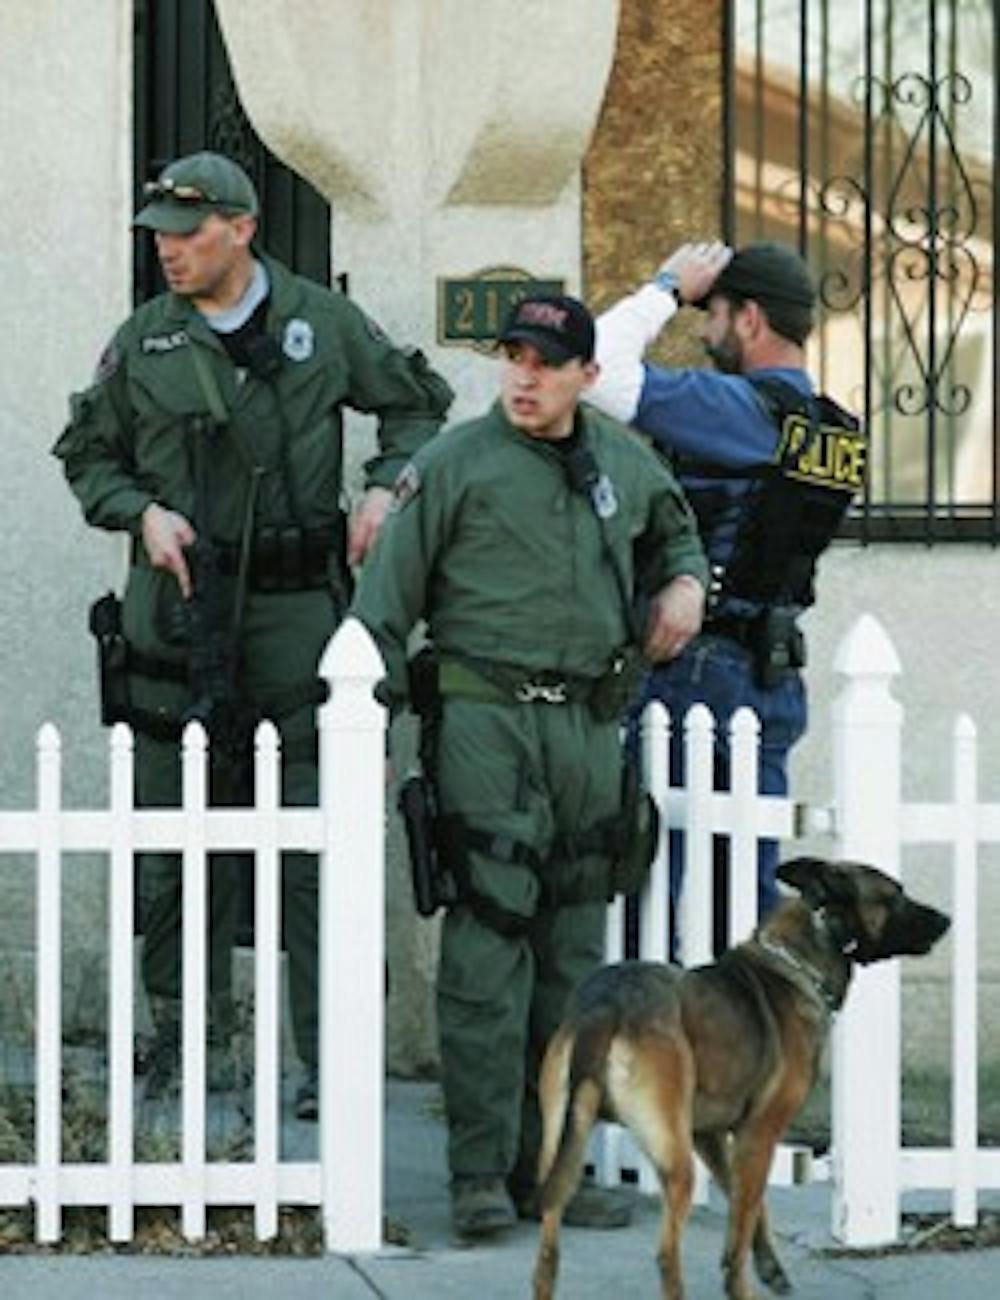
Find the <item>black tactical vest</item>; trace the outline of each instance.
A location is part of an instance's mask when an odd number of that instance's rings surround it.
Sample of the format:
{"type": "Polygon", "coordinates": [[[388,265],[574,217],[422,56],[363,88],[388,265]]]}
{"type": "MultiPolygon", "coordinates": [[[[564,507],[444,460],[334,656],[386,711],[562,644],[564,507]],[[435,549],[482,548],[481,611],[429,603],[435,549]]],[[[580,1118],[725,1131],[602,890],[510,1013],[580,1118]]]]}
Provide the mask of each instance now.
{"type": "Polygon", "coordinates": [[[721,578],[720,604],[734,598],[769,606],[780,605],[809,606],[814,600],[813,583],[817,559],[836,534],[853,496],[864,484],[869,444],[858,420],[825,395],[812,396],[777,378],[747,376],[769,411],[781,434],[772,464],[747,472],[756,481],[745,497],[732,554],[721,578]]]}
{"type": "Polygon", "coordinates": [[[857,420],[825,395],[813,396],[774,376],[745,376],[780,433],[773,460],[768,464],[738,469],[700,462],[690,457],[675,457],[673,464],[698,519],[699,531],[713,566],[712,607],[723,612],[736,601],[758,607],[793,606],[804,608],[813,602],[813,581],[817,558],[834,537],[854,494],[865,484],[868,442],[857,420]]]}

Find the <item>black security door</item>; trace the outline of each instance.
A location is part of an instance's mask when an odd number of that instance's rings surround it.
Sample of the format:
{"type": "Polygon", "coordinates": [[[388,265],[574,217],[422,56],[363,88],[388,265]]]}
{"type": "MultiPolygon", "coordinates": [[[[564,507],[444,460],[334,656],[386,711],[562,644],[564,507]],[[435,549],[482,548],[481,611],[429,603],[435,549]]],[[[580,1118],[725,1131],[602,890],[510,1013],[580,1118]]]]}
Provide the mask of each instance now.
{"type": "MultiPolygon", "coordinates": [[[[212,0],[134,0],[134,166],[136,207],[141,203],[143,182],[156,176],[173,158],[204,149],[219,151],[238,161],[253,179],[261,201],[259,241],[263,247],[289,267],[324,284],[330,284],[331,208],[315,189],[270,153],[256,135],[240,103],[212,0]]],[[[155,255],[151,233],[139,232],[135,241],[134,294],[137,304],[165,289],[155,255]]],[[[252,944],[253,912],[252,871],[244,874],[237,943],[252,944]]]]}
{"type": "MultiPolygon", "coordinates": [[[[273,156],[256,135],[240,103],[212,0],[135,0],[134,91],[134,169],[137,206],[141,199],[142,185],[174,158],[203,149],[216,150],[236,159],[253,178],[261,200],[260,242],[264,248],[294,270],[327,285],[330,281],[330,207],[314,188],[273,156]]],[[[163,290],[150,237],[136,238],[134,276],[136,303],[163,290]]]]}

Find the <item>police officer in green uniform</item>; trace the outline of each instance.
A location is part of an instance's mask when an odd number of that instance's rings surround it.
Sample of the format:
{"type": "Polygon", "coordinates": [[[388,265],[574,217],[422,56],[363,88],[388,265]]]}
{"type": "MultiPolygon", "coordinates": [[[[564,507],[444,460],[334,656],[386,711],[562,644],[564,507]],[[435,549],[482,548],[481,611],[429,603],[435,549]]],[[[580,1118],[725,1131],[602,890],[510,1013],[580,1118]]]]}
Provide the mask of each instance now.
{"type": "MultiPolygon", "coordinates": [[[[578,403],[596,376],[593,318],[581,302],[568,296],[527,297],[514,310],[501,336],[501,397],[487,415],[449,430],[418,453],[397,480],[393,511],[363,570],[352,609],[377,639],[386,661],[388,691],[397,702],[407,699],[407,635],[423,615],[435,650],[440,711],[433,762],[440,813],[458,839],[449,854],[458,893],[443,922],[437,994],[454,1226],[462,1236],[488,1236],[535,1212],[533,1193],[540,1136],[536,1089],[539,1059],[560,1018],[569,990],[602,959],[606,903],[614,891],[611,831],[620,813],[622,760],[618,719],[627,700],[617,693],[623,653],[638,636],[653,661],[678,654],[700,625],[707,568],[692,515],[672,475],[638,439],[578,403]],[[632,595],[647,598],[637,614],[632,595]]],[[[591,1186],[569,1208],[568,1221],[610,1227],[627,1221],[627,1203],[591,1186]]]]}
{"type": "MultiPolygon", "coordinates": [[[[179,737],[184,721],[197,716],[212,737],[213,801],[239,803],[249,799],[253,724],[272,719],[282,735],[282,799],[293,806],[317,801],[316,707],[323,694],[316,673],[318,658],[349,602],[350,564],[361,561],[379,530],[400,467],[439,428],[453,394],[417,350],[401,350],[346,297],[299,277],[254,248],[258,198],[246,172],[225,156],[204,152],[176,160],[150,185],[134,225],[152,230],[168,292],[143,305],[119,328],[102,357],[92,386],[72,398],[70,422],[53,448],[90,524],[131,536],[131,562],[123,602],[103,607],[101,637],[119,652],[105,676],[104,720],[125,719],[136,730],[138,803],[173,806],[180,801],[179,737]],[[378,452],[366,465],[367,491],[349,524],[341,508],[344,406],[378,416],[378,452]]],[[[161,1091],[177,1078],[180,977],[180,877],[178,856],[145,855],[141,872],[145,938],[142,969],[156,1027],[148,1092],[161,1091]]],[[[315,1118],[317,1062],[317,863],[312,855],[288,853],[283,864],[285,940],[288,948],[294,1038],[306,1072],[296,1105],[301,1118],[315,1118]]],[[[211,865],[210,952],[210,1084],[228,1084],[223,1052],[213,1052],[231,1020],[230,972],[240,860],[217,854],[211,865]]]]}

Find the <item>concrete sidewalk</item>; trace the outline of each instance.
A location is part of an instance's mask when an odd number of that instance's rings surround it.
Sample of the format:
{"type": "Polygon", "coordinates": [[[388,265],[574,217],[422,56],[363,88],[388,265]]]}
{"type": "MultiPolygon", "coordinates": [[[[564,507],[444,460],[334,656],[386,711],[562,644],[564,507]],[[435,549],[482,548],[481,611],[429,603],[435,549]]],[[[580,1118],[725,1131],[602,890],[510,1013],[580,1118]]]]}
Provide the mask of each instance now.
{"type": "MultiPolygon", "coordinates": [[[[386,1212],[409,1229],[411,1240],[407,1248],[389,1248],[373,1256],[308,1259],[253,1257],[178,1258],[124,1255],[0,1257],[0,1295],[5,1300],[259,1300],[513,1300],[529,1300],[537,1233],[535,1225],[521,1224],[508,1236],[488,1246],[457,1248],[450,1239],[444,1155],[444,1127],[434,1085],[391,1082],[388,1089],[386,1212]]],[[[770,1191],[769,1198],[782,1257],[799,1300],[867,1300],[890,1296],[909,1300],[982,1300],[1000,1288],[1000,1250],[908,1254],[871,1258],[855,1255],[830,1255],[830,1188],[823,1184],[770,1191]]],[[[564,1229],[559,1294],[562,1300],[621,1300],[659,1295],[654,1255],[659,1219],[658,1200],[637,1195],[637,1218],[630,1228],[609,1233],[564,1229]]],[[[684,1236],[683,1253],[688,1296],[693,1300],[722,1296],[719,1261],[724,1223],[723,1207],[716,1201],[694,1210],[684,1236]]]]}

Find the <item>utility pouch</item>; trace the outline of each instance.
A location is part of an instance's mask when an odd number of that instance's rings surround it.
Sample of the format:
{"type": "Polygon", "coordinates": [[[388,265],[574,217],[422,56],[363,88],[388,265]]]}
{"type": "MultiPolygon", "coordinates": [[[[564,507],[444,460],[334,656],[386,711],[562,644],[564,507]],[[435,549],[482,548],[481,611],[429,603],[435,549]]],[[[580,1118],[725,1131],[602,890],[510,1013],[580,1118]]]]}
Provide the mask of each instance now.
{"type": "Polygon", "coordinates": [[[627,647],[617,653],[606,671],[596,682],[588,699],[588,706],[594,721],[609,722],[621,719],[635,700],[644,672],[642,655],[636,647],[627,647]]]}
{"type": "MultiPolygon", "coordinates": [[[[309,590],[327,587],[330,571],[330,547],[338,545],[336,529],[328,530],[306,530],[303,535],[302,558],[302,584],[309,590]]],[[[337,555],[338,565],[337,572],[338,580],[340,575],[339,550],[337,555]]]]}
{"type": "Polygon", "coordinates": [[[750,646],[753,658],[755,684],[762,689],[771,689],[777,686],[789,672],[804,665],[806,661],[804,636],[795,621],[795,612],[789,607],[775,606],[766,610],[752,623],[750,646]]]}
{"type": "Polygon", "coordinates": [[[301,588],[303,577],[303,530],[295,525],[288,525],[279,531],[277,539],[279,579],[279,590],[287,592],[296,591],[301,588]]]}
{"type": "Polygon", "coordinates": [[[652,796],[641,786],[639,765],[635,762],[625,759],[622,775],[622,797],[618,841],[610,869],[609,888],[609,899],[618,893],[628,896],[638,893],[645,884],[658,847],[660,825],[659,810],[652,796]]]}
{"type": "Polygon", "coordinates": [[[115,593],[110,591],[92,603],[89,612],[89,629],[97,642],[101,721],[104,726],[111,726],[120,721],[128,721],[130,704],[127,673],[127,645],[122,632],[122,605],[115,593]]]}
{"type": "Polygon", "coordinates": [[[453,878],[442,859],[449,855],[439,852],[438,840],[439,820],[436,808],[436,799],[432,784],[424,774],[414,772],[403,781],[398,795],[398,807],[403,820],[409,853],[414,901],[418,914],[424,917],[432,917],[440,907],[452,905],[458,897],[453,878]]]}
{"type": "Polygon", "coordinates": [[[423,720],[435,719],[440,712],[439,661],[432,646],[426,644],[407,663],[409,698],[413,712],[423,720]]]}

